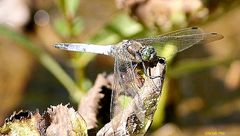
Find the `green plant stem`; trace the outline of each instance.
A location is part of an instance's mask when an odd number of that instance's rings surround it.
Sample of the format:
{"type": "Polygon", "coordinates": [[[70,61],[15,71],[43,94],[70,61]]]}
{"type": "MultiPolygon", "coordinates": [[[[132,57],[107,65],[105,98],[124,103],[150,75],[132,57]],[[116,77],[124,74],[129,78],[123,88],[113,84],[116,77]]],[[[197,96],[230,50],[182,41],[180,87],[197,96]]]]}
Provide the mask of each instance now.
{"type": "Polygon", "coordinates": [[[213,57],[211,58],[193,59],[185,59],[177,63],[175,66],[168,69],[169,72],[167,74],[168,76],[173,77],[181,77],[179,76],[183,75],[187,73],[190,73],[202,70],[219,65],[223,64],[227,64],[232,62],[232,61],[236,59],[237,58],[231,57],[227,57],[219,59],[220,58],[213,57]]]}
{"type": "Polygon", "coordinates": [[[11,39],[26,49],[37,58],[42,65],[51,73],[55,76],[58,81],[67,89],[70,95],[75,101],[79,101],[79,97],[80,99],[83,95],[83,94],[75,83],[60,66],[46,51],[41,48],[37,46],[26,37],[23,35],[17,32],[13,31],[8,28],[4,26],[0,25],[0,35],[7,37],[11,39]]]}

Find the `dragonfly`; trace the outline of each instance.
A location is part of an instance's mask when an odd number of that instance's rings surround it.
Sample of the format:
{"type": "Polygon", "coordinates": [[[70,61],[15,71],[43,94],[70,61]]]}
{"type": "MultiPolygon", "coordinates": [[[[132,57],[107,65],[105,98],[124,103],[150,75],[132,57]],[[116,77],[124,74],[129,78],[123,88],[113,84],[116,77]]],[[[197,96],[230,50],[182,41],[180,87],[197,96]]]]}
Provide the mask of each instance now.
{"type": "Polygon", "coordinates": [[[154,94],[154,92],[159,92],[155,94],[160,95],[161,86],[158,84],[163,82],[163,74],[155,74],[151,72],[158,64],[162,64],[163,68],[165,65],[165,59],[157,55],[157,52],[152,45],[162,47],[170,45],[174,45],[176,48],[176,53],[183,51],[195,45],[200,45],[222,39],[223,35],[213,32],[204,32],[201,28],[195,27],[190,27],[154,37],[136,39],[124,40],[116,44],[108,45],[100,45],[81,43],[58,43],[54,45],[57,48],[70,51],[84,52],[100,54],[112,56],[115,60],[114,65],[114,73],[113,90],[112,94],[110,114],[112,122],[105,127],[99,134],[100,135],[112,134],[117,135],[144,135],[144,134],[151,123],[153,114],[149,114],[155,111],[157,104],[155,104],[157,99],[154,94]],[[132,127],[130,131],[125,128],[130,120],[126,118],[126,113],[130,107],[134,109],[130,113],[138,123],[138,127],[132,127]],[[149,95],[144,95],[146,90],[152,92],[153,94],[149,95]],[[151,88],[150,90],[145,88],[151,88]]]}

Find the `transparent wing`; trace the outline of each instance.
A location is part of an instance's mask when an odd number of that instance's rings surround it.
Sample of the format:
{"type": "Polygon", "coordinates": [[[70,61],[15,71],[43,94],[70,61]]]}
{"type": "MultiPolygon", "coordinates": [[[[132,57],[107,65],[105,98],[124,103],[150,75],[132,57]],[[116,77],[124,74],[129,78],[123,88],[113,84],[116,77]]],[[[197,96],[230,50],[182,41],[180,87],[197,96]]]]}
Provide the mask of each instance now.
{"type": "Polygon", "coordinates": [[[190,27],[192,28],[187,28],[180,30],[172,32],[154,37],[138,39],[135,39],[135,41],[139,42],[144,45],[150,45],[155,44],[159,46],[164,46],[168,44],[172,44],[172,45],[176,46],[178,52],[182,51],[194,45],[198,44],[211,42],[222,39],[224,37],[220,34],[216,33],[204,33],[201,28],[195,27],[190,27]]]}
{"type": "Polygon", "coordinates": [[[111,119],[115,118],[115,119],[112,123],[112,128],[113,128],[115,132],[119,126],[120,128],[120,124],[122,124],[122,121],[127,121],[126,116],[123,115],[126,114],[126,110],[130,105],[134,105],[134,111],[136,115],[140,118],[140,120],[145,117],[142,116],[143,114],[140,115],[141,111],[144,111],[143,106],[143,104],[139,96],[139,92],[140,90],[136,81],[136,75],[134,71],[134,66],[133,62],[129,61],[129,59],[125,57],[127,55],[123,55],[127,52],[123,51],[125,49],[119,49],[115,55],[114,76],[113,90],[111,104],[111,119]]]}

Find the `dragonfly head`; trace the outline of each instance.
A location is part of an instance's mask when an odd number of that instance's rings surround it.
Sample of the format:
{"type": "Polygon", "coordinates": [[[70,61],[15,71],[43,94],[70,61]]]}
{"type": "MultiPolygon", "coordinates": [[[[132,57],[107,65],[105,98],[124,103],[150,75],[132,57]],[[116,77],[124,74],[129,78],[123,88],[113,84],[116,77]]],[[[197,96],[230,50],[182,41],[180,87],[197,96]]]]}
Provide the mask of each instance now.
{"type": "Polygon", "coordinates": [[[146,47],[142,49],[144,50],[141,51],[141,57],[143,61],[150,61],[156,58],[157,55],[155,49],[151,46],[144,46],[146,47]]]}

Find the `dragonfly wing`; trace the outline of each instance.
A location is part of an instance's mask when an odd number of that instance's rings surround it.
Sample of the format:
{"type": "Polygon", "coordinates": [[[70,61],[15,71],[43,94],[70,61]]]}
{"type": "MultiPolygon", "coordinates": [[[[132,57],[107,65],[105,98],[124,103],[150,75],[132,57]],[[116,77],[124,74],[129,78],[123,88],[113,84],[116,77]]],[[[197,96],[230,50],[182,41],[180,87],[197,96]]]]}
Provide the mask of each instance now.
{"type": "MultiPolygon", "coordinates": [[[[117,103],[113,102],[114,115],[113,118],[110,123],[106,124],[98,133],[97,135],[101,136],[104,135],[144,135],[150,126],[153,120],[153,116],[156,110],[157,105],[160,96],[164,78],[166,64],[164,59],[159,58],[158,60],[150,63],[142,63],[147,66],[146,67],[147,71],[146,75],[148,75],[143,83],[140,90],[141,91],[140,96],[141,97],[133,97],[132,101],[136,101],[134,99],[141,100],[142,104],[138,101],[137,101],[134,106],[132,103],[128,103],[128,108],[124,108],[116,109],[117,103]],[[140,108],[136,108],[138,103],[139,103],[144,106],[144,109],[140,108]],[[143,121],[141,121],[139,116],[144,115],[143,121]]],[[[130,64],[130,65],[117,59],[116,59],[115,63],[116,65],[115,70],[116,70],[115,74],[115,78],[120,78],[120,81],[115,80],[115,84],[114,88],[117,88],[121,90],[122,86],[124,89],[125,87],[121,85],[121,83],[126,81],[127,80],[123,81],[121,76],[123,71],[116,66],[122,66],[122,64],[120,63],[124,63],[124,67],[134,65],[130,64]]],[[[114,96],[121,95],[118,91],[114,91],[114,96]]],[[[114,99],[112,100],[118,100],[117,97],[113,97],[114,99]]],[[[136,67],[141,70],[142,67],[136,67]]],[[[132,74],[130,73],[126,73],[130,75],[132,74]]],[[[142,65],[138,65],[136,66],[140,66],[142,65]]],[[[127,92],[126,95],[128,95],[127,92]]]]}
{"type": "Polygon", "coordinates": [[[136,39],[134,40],[144,45],[151,45],[153,44],[159,46],[164,46],[168,44],[174,45],[177,49],[177,53],[178,52],[182,51],[194,45],[199,44],[211,42],[222,39],[223,37],[223,36],[217,33],[204,33],[201,28],[193,27],[191,28],[187,28],[180,30],[161,35],[154,37],[140,39],[136,39]]]}
{"type": "Polygon", "coordinates": [[[126,121],[127,120],[125,115],[126,113],[126,109],[128,109],[130,105],[134,105],[134,108],[132,112],[134,112],[140,119],[140,120],[145,117],[141,116],[144,115],[139,113],[142,113],[137,111],[144,111],[142,102],[141,101],[139,93],[140,90],[136,81],[136,75],[133,62],[129,61],[129,59],[125,57],[127,55],[123,55],[127,52],[123,51],[125,49],[119,49],[119,50],[115,56],[114,75],[113,91],[112,95],[111,106],[111,119],[114,119],[115,121],[112,122],[112,126],[114,131],[115,131],[119,128],[122,123],[122,121],[126,121]],[[117,122],[116,119],[116,117],[117,118],[117,122]]]}

